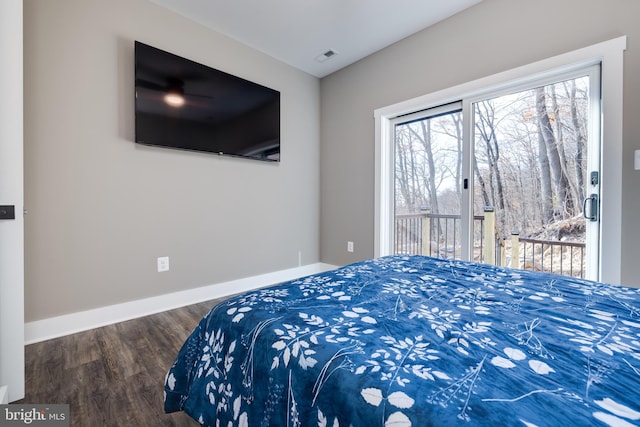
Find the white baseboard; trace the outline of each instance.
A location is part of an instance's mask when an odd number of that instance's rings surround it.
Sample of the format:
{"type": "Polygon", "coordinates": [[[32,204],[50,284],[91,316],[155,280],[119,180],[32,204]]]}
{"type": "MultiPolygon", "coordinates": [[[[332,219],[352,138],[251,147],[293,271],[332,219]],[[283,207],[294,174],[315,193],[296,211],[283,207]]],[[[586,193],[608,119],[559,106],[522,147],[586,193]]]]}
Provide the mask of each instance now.
{"type": "Polygon", "coordinates": [[[326,271],[337,268],[335,266],[322,263],[317,263],[299,267],[197,288],[94,309],[31,322],[25,323],[25,344],[30,344],[96,328],[205,301],[228,296],[240,292],[252,290],[301,277],[326,271]]]}
{"type": "Polygon", "coordinates": [[[5,386],[0,386],[0,404],[8,404],[8,386],[4,385],[5,386]]]}

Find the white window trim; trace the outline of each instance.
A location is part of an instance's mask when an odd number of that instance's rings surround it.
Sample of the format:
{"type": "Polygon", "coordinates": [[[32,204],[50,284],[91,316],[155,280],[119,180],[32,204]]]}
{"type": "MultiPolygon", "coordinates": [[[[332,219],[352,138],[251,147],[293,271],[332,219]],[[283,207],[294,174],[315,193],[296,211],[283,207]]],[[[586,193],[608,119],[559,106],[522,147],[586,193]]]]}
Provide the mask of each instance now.
{"type": "Polygon", "coordinates": [[[597,64],[601,64],[602,102],[602,136],[603,144],[601,156],[601,203],[607,207],[601,218],[600,281],[619,284],[621,279],[622,201],[623,96],[623,54],[626,47],[626,35],[613,39],[476,80],[375,110],[375,172],[374,257],[389,255],[392,251],[391,232],[393,225],[393,169],[394,165],[392,120],[399,116],[465,99],[476,98],[484,93],[497,91],[547,77],[597,64]]]}

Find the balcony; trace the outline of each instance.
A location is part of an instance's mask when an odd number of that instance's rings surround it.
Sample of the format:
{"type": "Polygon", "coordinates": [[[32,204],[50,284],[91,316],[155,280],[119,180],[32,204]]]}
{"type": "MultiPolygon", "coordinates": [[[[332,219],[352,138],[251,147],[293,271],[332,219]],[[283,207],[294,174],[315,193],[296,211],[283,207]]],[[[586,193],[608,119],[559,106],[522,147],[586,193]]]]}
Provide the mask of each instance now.
{"type": "MultiPolygon", "coordinates": [[[[495,213],[492,208],[486,208],[484,215],[474,216],[473,237],[473,259],[477,262],[535,271],[541,271],[580,278],[584,278],[586,270],[585,258],[586,254],[584,242],[572,242],[556,240],[546,240],[520,237],[519,233],[513,232],[509,235],[500,235],[495,225],[495,213]]],[[[433,214],[427,211],[416,214],[399,214],[395,216],[395,242],[394,253],[399,254],[418,254],[447,259],[461,259],[460,236],[460,216],[449,214],[433,214]]]]}

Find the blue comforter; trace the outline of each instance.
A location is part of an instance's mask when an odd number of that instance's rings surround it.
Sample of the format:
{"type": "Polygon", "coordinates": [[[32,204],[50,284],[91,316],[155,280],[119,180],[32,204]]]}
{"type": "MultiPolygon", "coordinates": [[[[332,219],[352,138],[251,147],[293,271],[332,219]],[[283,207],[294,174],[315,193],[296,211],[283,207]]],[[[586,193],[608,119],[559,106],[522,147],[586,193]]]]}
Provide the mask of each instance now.
{"type": "Polygon", "coordinates": [[[390,426],[578,426],[595,425],[624,426],[640,424],[640,290],[558,276],[420,256],[392,256],[361,262],[331,271],[233,297],[216,306],[205,316],[187,340],[165,378],[165,411],[183,410],[203,425],[215,426],[390,426]]]}

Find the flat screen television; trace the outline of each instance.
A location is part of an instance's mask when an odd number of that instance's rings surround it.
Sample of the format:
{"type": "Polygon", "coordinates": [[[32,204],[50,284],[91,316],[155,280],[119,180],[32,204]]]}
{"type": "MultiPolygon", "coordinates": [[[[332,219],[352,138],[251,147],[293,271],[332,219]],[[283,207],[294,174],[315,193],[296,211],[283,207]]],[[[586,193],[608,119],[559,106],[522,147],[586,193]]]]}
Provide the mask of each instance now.
{"type": "Polygon", "coordinates": [[[276,162],[280,160],[280,92],[136,41],[135,46],[135,141],[141,144],[214,153],[276,162]]]}

